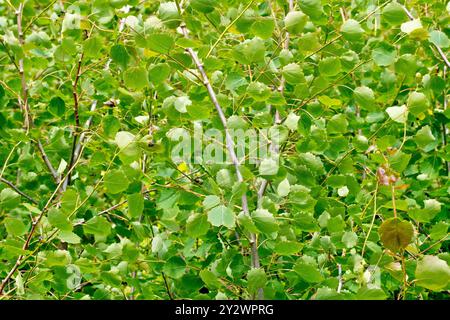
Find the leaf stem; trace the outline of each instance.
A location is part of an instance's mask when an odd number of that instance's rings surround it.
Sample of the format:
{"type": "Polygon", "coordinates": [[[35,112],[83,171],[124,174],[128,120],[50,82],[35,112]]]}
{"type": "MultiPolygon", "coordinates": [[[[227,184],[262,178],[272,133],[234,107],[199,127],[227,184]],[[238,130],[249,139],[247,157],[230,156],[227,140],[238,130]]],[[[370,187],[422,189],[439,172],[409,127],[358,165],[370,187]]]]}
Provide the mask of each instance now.
{"type": "Polygon", "coordinates": [[[223,37],[231,27],[235,24],[237,20],[239,20],[242,16],[249,8],[254,2],[256,0],[251,0],[246,6],[234,20],[229,24],[227,26],[213,45],[212,45],[205,58],[208,58],[212,52],[219,43],[223,37]]]}
{"type": "Polygon", "coordinates": [[[364,257],[365,249],[367,243],[368,237],[369,237],[374,224],[377,213],[377,194],[379,185],[377,181],[376,188],[374,194],[374,209],[371,223],[368,231],[363,244],[362,252],[361,256],[364,257]]]}
{"type": "Polygon", "coordinates": [[[398,219],[397,218],[397,212],[395,196],[395,187],[393,181],[391,184],[391,190],[392,202],[394,214],[394,218],[398,219]]]}

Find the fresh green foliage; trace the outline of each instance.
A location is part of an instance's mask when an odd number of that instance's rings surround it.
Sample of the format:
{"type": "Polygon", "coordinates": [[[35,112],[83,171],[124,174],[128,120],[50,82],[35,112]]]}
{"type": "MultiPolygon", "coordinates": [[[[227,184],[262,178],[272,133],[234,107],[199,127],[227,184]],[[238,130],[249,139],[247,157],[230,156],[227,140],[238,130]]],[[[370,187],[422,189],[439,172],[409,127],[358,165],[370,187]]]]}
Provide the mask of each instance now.
{"type": "Polygon", "coordinates": [[[448,104],[450,5],[444,1],[257,0],[93,1],[13,0],[0,3],[0,299],[445,299],[450,291],[449,215],[450,203],[450,148],[448,141],[450,110],[448,104]],[[222,161],[203,160],[205,154],[222,161]],[[266,147],[267,153],[252,153],[266,147]],[[260,144],[251,144],[255,136],[260,144]]]}

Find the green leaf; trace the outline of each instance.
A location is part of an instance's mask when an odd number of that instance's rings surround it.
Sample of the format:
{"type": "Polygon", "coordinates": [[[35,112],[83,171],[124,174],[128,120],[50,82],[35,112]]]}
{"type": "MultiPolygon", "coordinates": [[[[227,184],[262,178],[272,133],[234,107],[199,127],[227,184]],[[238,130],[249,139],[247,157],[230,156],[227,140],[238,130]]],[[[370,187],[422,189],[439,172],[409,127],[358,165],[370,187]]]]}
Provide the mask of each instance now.
{"type": "Polygon", "coordinates": [[[144,208],[144,198],[142,194],[140,193],[134,193],[136,194],[131,194],[127,196],[128,208],[128,212],[131,217],[134,218],[140,217],[142,215],[144,208]]]}
{"type": "Polygon", "coordinates": [[[83,47],[83,51],[85,56],[95,58],[99,56],[100,56],[102,48],[103,48],[103,43],[102,39],[98,36],[93,36],[84,41],[83,47]]]}
{"type": "Polygon", "coordinates": [[[131,145],[134,141],[135,140],[135,136],[129,132],[125,131],[121,131],[116,133],[114,141],[120,149],[125,149],[131,145]]]}
{"type": "Polygon", "coordinates": [[[300,116],[298,116],[294,113],[291,112],[287,117],[284,123],[285,126],[289,128],[289,130],[294,131],[296,131],[298,127],[298,122],[300,118],[300,116]]]}
{"type": "Polygon", "coordinates": [[[173,256],[166,261],[163,267],[163,272],[168,276],[175,279],[179,279],[180,278],[185,274],[186,270],[186,263],[182,258],[177,256],[173,256]]]}
{"type": "Polygon", "coordinates": [[[441,212],[441,203],[435,199],[426,199],[428,200],[424,200],[424,208],[413,208],[408,210],[408,215],[415,220],[419,222],[426,223],[431,221],[437,214],[441,212]]]}
{"type": "Polygon", "coordinates": [[[89,220],[83,225],[83,229],[86,234],[92,234],[97,237],[104,237],[108,236],[111,232],[111,226],[107,219],[101,216],[95,216],[95,217],[89,220]]]}
{"type": "Polygon", "coordinates": [[[298,64],[294,63],[290,63],[283,67],[282,72],[283,77],[285,78],[288,83],[292,84],[303,83],[306,81],[303,72],[301,68],[298,64]]]}
{"type": "Polygon", "coordinates": [[[102,120],[102,125],[104,133],[109,137],[114,137],[120,128],[120,124],[119,120],[115,117],[111,115],[107,115],[109,116],[105,116],[102,120]]]}
{"type": "Polygon", "coordinates": [[[446,48],[450,46],[450,41],[446,34],[440,31],[435,31],[432,31],[429,36],[429,41],[437,46],[441,48],[446,48]]]}
{"type": "Polygon", "coordinates": [[[348,122],[345,115],[343,114],[337,114],[337,115],[332,116],[327,125],[327,130],[329,134],[338,133],[343,133],[347,132],[348,122]]]}
{"type": "Polygon", "coordinates": [[[148,74],[149,79],[150,83],[157,84],[163,83],[169,76],[171,72],[171,70],[168,64],[164,63],[160,63],[150,66],[148,74]]]}
{"type": "Polygon", "coordinates": [[[104,183],[107,190],[109,192],[113,194],[121,193],[127,189],[130,183],[127,177],[123,172],[122,170],[114,169],[116,170],[112,170],[105,174],[104,179],[104,183]]]}
{"type": "Polygon", "coordinates": [[[268,39],[271,37],[275,27],[275,23],[274,23],[273,19],[264,17],[264,18],[257,19],[252,25],[251,29],[253,34],[263,39],[268,39]]]}
{"type": "Polygon", "coordinates": [[[393,25],[399,25],[408,20],[408,18],[402,6],[398,3],[394,1],[386,5],[382,12],[382,19],[393,25]]]}
{"type": "Polygon", "coordinates": [[[213,11],[214,11],[216,5],[217,5],[216,1],[212,0],[191,0],[190,2],[190,6],[196,10],[197,10],[203,13],[209,13],[213,11]]]}
{"type": "Polygon", "coordinates": [[[232,210],[227,207],[223,205],[221,205],[214,208],[208,212],[208,221],[214,226],[224,226],[231,229],[235,227],[235,215],[232,210]]]}
{"type": "Polygon", "coordinates": [[[439,240],[447,236],[449,224],[447,222],[441,221],[433,226],[431,229],[430,234],[430,238],[433,240],[439,240]]]}
{"type": "Polygon", "coordinates": [[[67,250],[54,250],[56,251],[52,251],[42,252],[42,257],[45,257],[45,261],[44,264],[46,267],[65,266],[69,264],[71,260],[71,256],[67,250]]]}
{"type": "Polygon", "coordinates": [[[427,125],[422,127],[422,128],[418,130],[414,138],[414,142],[421,148],[425,147],[429,144],[435,141],[436,139],[433,135],[431,129],[428,125],[427,125]]]}
{"type": "Polygon", "coordinates": [[[328,96],[323,95],[318,97],[318,101],[328,107],[334,107],[343,105],[341,100],[328,97],[328,96]]]}
{"type": "Polygon", "coordinates": [[[68,231],[60,231],[58,234],[58,239],[59,239],[63,242],[65,242],[71,244],[78,244],[81,242],[81,238],[76,234],[72,232],[68,231]]]}
{"type": "Polygon", "coordinates": [[[233,129],[247,129],[248,125],[248,124],[243,118],[236,115],[233,115],[227,119],[227,124],[228,128],[233,129]]]}
{"type": "Polygon", "coordinates": [[[219,197],[214,195],[209,195],[205,197],[202,204],[203,204],[203,206],[204,210],[208,210],[220,204],[220,202],[221,202],[219,197]]]}
{"type": "Polygon", "coordinates": [[[302,249],[304,245],[302,243],[291,241],[280,241],[275,244],[274,250],[277,254],[285,256],[293,255],[297,253],[302,249]]]}
{"type": "Polygon", "coordinates": [[[158,53],[167,54],[173,47],[175,43],[173,38],[168,34],[162,33],[155,33],[150,35],[149,35],[147,39],[147,49],[158,53]]]}
{"type": "Polygon", "coordinates": [[[340,30],[344,38],[349,41],[356,41],[361,40],[364,33],[364,31],[361,26],[359,22],[353,19],[348,19],[342,25],[340,30]]]}
{"type": "Polygon", "coordinates": [[[248,287],[249,292],[253,294],[257,292],[260,288],[264,288],[266,284],[267,280],[267,276],[265,273],[264,269],[260,268],[253,268],[248,271],[247,275],[247,279],[248,287]]]}
{"type": "Polygon", "coordinates": [[[395,122],[401,123],[405,123],[407,119],[408,113],[408,108],[404,105],[400,106],[387,107],[386,111],[391,119],[395,122]]]}
{"type": "Polygon", "coordinates": [[[298,34],[302,33],[305,26],[307,22],[307,17],[303,12],[299,11],[291,11],[285,16],[284,20],[284,24],[286,29],[289,33],[296,34],[298,34]]]}
{"type": "Polygon", "coordinates": [[[275,218],[268,210],[264,209],[258,209],[254,211],[253,211],[251,215],[251,217],[255,225],[259,231],[263,233],[268,234],[278,231],[279,227],[277,222],[275,218]]]}
{"type": "Polygon", "coordinates": [[[188,96],[179,96],[181,97],[177,97],[174,101],[174,105],[175,109],[181,113],[187,113],[187,107],[191,105],[192,105],[192,101],[190,100],[188,96]]]}
{"type": "Polygon", "coordinates": [[[134,68],[130,68],[124,72],[123,77],[125,85],[129,88],[133,90],[141,90],[149,85],[148,78],[148,76],[144,68],[140,67],[132,67],[134,68]]]}
{"type": "Polygon", "coordinates": [[[324,278],[318,269],[317,266],[303,262],[299,261],[301,262],[296,263],[294,267],[294,271],[305,281],[311,283],[317,283],[321,282],[325,279],[324,278]]]}
{"type": "Polygon", "coordinates": [[[50,100],[49,105],[49,112],[58,117],[60,117],[64,116],[66,109],[65,103],[63,99],[59,97],[54,97],[50,100]]]}
{"type": "Polygon", "coordinates": [[[276,175],[279,169],[279,166],[277,161],[271,158],[267,158],[262,160],[260,165],[259,168],[259,174],[263,176],[269,176],[276,175]]]}
{"type": "Polygon", "coordinates": [[[236,60],[243,64],[248,64],[264,62],[265,52],[265,47],[264,42],[260,37],[255,37],[249,41],[248,39],[243,42],[235,47],[233,51],[233,54],[236,60]]]}
{"type": "Polygon", "coordinates": [[[51,225],[63,231],[69,232],[72,231],[73,227],[69,220],[68,219],[67,215],[55,208],[53,208],[49,210],[48,215],[48,220],[51,225]]]}
{"type": "Polygon", "coordinates": [[[270,88],[266,85],[260,82],[251,82],[247,88],[247,92],[251,97],[257,101],[262,101],[266,100],[270,97],[271,93],[270,88]]]}
{"type": "Polygon", "coordinates": [[[425,255],[421,260],[417,262],[415,273],[415,284],[433,291],[441,291],[447,288],[450,281],[450,268],[446,261],[442,260],[435,256],[425,255]]]}
{"type": "Polygon", "coordinates": [[[387,298],[386,294],[382,289],[378,288],[373,288],[365,286],[359,289],[356,296],[356,299],[361,300],[384,300],[387,298]]]}
{"type": "Polygon", "coordinates": [[[220,287],[221,284],[217,276],[212,272],[210,270],[204,269],[205,270],[201,270],[199,274],[202,280],[208,287],[212,289],[220,287]]]}
{"type": "Polygon", "coordinates": [[[290,184],[288,180],[287,179],[283,179],[278,185],[277,189],[277,193],[280,197],[284,197],[288,195],[290,191],[290,184]]]}
{"type": "Polygon", "coordinates": [[[325,14],[323,10],[323,6],[322,5],[321,0],[303,0],[299,2],[299,3],[301,10],[307,15],[315,22],[322,22],[325,14]]]}
{"type": "Polygon", "coordinates": [[[357,243],[358,237],[356,233],[351,231],[348,231],[344,233],[342,237],[342,241],[346,247],[347,248],[353,248],[357,243]]]}
{"type": "Polygon", "coordinates": [[[327,223],[327,228],[330,233],[341,232],[344,230],[345,226],[345,222],[342,217],[341,215],[337,215],[337,216],[330,218],[327,223]]]}
{"type": "Polygon", "coordinates": [[[420,19],[416,19],[402,23],[401,27],[401,31],[408,34],[411,39],[414,40],[423,40],[428,39],[428,31],[424,28],[423,27],[421,22],[420,19]]]}
{"type": "Polygon", "coordinates": [[[238,216],[238,221],[239,225],[249,232],[256,233],[258,232],[258,230],[253,221],[251,217],[243,212],[239,212],[241,213],[238,216]]]}
{"type": "Polygon", "coordinates": [[[315,50],[319,48],[320,46],[318,39],[317,34],[311,32],[306,34],[301,37],[298,43],[299,44],[298,49],[301,51],[306,52],[310,52],[315,50]]]}
{"type": "Polygon", "coordinates": [[[417,117],[424,113],[428,110],[429,106],[429,102],[427,98],[424,93],[414,91],[409,94],[407,101],[407,106],[410,113],[417,117]]]}
{"type": "Polygon", "coordinates": [[[12,236],[20,236],[24,235],[27,231],[27,227],[23,222],[22,220],[17,218],[8,217],[6,218],[5,218],[3,222],[5,226],[7,233],[12,236]]]}
{"type": "Polygon", "coordinates": [[[112,61],[116,63],[118,65],[124,70],[126,69],[130,60],[130,57],[127,51],[123,45],[118,44],[111,47],[110,54],[112,61]]]}
{"type": "Polygon", "coordinates": [[[336,57],[329,57],[322,59],[319,63],[319,72],[323,75],[330,76],[334,76],[340,73],[342,69],[340,59],[336,57]]]}
{"type": "Polygon", "coordinates": [[[392,218],[384,221],[380,227],[379,230],[380,237],[382,242],[385,247],[395,252],[401,249],[405,249],[411,242],[414,234],[414,229],[410,222],[401,220],[397,218],[392,218]]]}
{"type": "Polygon", "coordinates": [[[10,209],[12,209],[16,207],[20,204],[20,195],[10,188],[6,188],[0,191],[0,208],[5,210],[10,209]]]}
{"type": "Polygon", "coordinates": [[[186,226],[186,233],[190,236],[188,237],[197,238],[206,234],[209,230],[210,229],[210,225],[208,222],[207,216],[205,214],[201,214],[197,213],[197,214],[192,215],[188,218],[186,226]]]}
{"type": "Polygon", "coordinates": [[[373,90],[368,87],[364,86],[356,87],[353,93],[355,101],[361,108],[370,111],[375,111],[376,109],[376,103],[374,94],[373,90]]]}
{"type": "Polygon", "coordinates": [[[401,151],[397,151],[394,155],[389,157],[389,162],[392,169],[399,173],[403,172],[407,167],[412,156],[411,154],[406,154],[401,151]]]}
{"type": "Polygon", "coordinates": [[[383,43],[382,44],[375,48],[372,52],[372,57],[375,63],[379,66],[388,66],[392,65],[395,61],[397,54],[395,48],[393,46],[383,43]]]}
{"type": "Polygon", "coordinates": [[[179,13],[177,6],[175,2],[161,2],[158,10],[158,14],[160,18],[168,28],[175,28],[179,26],[181,22],[180,16],[179,13]]]}
{"type": "MultiPolygon", "coordinates": [[[[307,213],[300,213],[295,217],[296,223],[299,229],[306,232],[311,232],[320,231],[320,229],[315,218],[311,215],[307,213]]],[[[309,201],[313,199],[311,198],[307,199],[305,202],[311,202],[309,201]]]]}

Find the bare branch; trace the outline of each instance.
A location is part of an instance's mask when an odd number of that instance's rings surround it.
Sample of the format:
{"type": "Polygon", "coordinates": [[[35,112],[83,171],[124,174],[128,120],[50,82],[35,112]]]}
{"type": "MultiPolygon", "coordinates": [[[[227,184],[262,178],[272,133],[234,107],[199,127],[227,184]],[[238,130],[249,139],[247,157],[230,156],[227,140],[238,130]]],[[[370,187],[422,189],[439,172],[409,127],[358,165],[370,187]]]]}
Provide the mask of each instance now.
{"type": "Polygon", "coordinates": [[[341,264],[336,265],[338,266],[338,284],[337,293],[340,293],[342,289],[343,284],[342,273],[342,268],[341,264]]]}
{"type": "MultiPolygon", "coordinates": [[[[25,59],[21,58],[18,63],[19,71],[21,82],[22,95],[19,102],[21,108],[24,113],[24,126],[27,133],[28,133],[32,125],[32,120],[30,111],[28,103],[28,89],[25,75],[24,70],[24,60],[25,59]]],[[[24,41],[23,37],[24,35],[22,29],[22,23],[23,3],[21,2],[16,12],[18,31],[18,38],[20,46],[24,46],[24,41]]]]}
{"type": "Polygon", "coordinates": [[[10,181],[5,179],[2,177],[0,177],[0,182],[2,182],[6,184],[23,197],[27,199],[31,202],[35,204],[38,204],[38,202],[31,197],[25,193],[23,192],[11,182],[10,181]]]}
{"type": "MultiPolygon", "coordinates": [[[[235,152],[233,140],[229,132],[227,125],[227,121],[223,111],[218,101],[215,93],[209,81],[209,79],[203,67],[203,66],[196,53],[191,47],[186,49],[190,55],[201,75],[203,80],[203,83],[207,90],[211,100],[218,114],[225,131],[226,141],[226,146],[232,162],[235,168],[238,182],[243,182],[244,180],[240,170],[240,164],[235,152]]],[[[255,269],[260,267],[259,257],[257,249],[258,248],[256,234],[250,234],[250,239],[252,251],[252,265],[255,269]]],[[[246,194],[244,194],[241,199],[243,212],[247,215],[250,215],[248,206],[248,202],[246,194]]],[[[188,38],[188,34],[186,26],[183,24],[181,27],[184,37],[188,38]]]]}
{"type": "Polygon", "coordinates": [[[37,142],[37,146],[43,160],[50,172],[57,184],[58,183],[60,182],[60,178],[56,170],[55,170],[48,157],[40,140],[38,138],[37,142]]]}
{"type": "MultiPolygon", "coordinates": [[[[33,121],[28,101],[28,87],[24,70],[24,60],[23,58],[19,60],[18,69],[21,81],[21,97],[19,97],[19,103],[21,110],[24,114],[24,126],[28,135],[30,130],[33,126],[33,121]]],[[[57,184],[59,182],[59,177],[46,154],[42,144],[38,138],[37,142],[37,146],[43,160],[53,177],[57,184]]],[[[18,37],[19,43],[22,47],[24,44],[24,34],[22,30],[22,25],[23,3],[21,2],[16,12],[15,13],[17,18],[18,32],[18,37]]]]}
{"type": "MultiPolygon", "coordinates": [[[[82,145],[86,137],[86,133],[85,131],[80,134],[79,140],[74,138],[74,144],[71,156],[71,162],[70,160],[69,171],[73,166],[73,164],[77,162],[79,158],[82,145]]],[[[68,185],[70,182],[70,175],[68,175],[64,182],[62,187],[62,191],[66,190],[68,185]]],[[[89,129],[92,123],[92,116],[90,116],[86,122],[83,129],[87,130],[89,129]]],[[[97,100],[94,100],[92,104],[91,105],[90,112],[94,112],[96,109],[97,104],[97,100]]]]}

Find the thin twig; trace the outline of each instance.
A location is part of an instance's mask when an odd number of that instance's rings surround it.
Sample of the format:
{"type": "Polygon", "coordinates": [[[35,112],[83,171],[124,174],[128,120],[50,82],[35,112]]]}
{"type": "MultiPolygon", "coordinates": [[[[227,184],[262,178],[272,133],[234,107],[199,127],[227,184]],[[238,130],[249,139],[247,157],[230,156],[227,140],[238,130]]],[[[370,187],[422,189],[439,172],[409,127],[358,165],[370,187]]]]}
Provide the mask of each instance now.
{"type": "Polygon", "coordinates": [[[256,0],[251,0],[247,5],[235,19],[228,25],[227,26],[213,45],[212,45],[205,58],[208,58],[212,52],[219,43],[228,30],[235,24],[237,20],[239,20],[242,16],[248,9],[253,3],[256,0]]]}
{"type": "MultiPolygon", "coordinates": [[[[268,184],[268,180],[264,179],[261,184],[258,190],[257,196],[258,200],[258,207],[261,207],[264,194],[268,184]]],[[[283,49],[289,50],[290,38],[290,34],[286,30],[285,35],[285,39],[283,43],[283,49]]],[[[279,86],[277,89],[282,95],[284,94],[285,84],[285,79],[282,75],[281,80],[279,86]]],[[[274,123],[277,124],[281,123],[281,119],[278,110],[275,110],[274,123]]],[[[289,0],[289,12],[294,10],[294,2],[293,0],[289,0]]],[[[276,145],[272,143],[270,147],[272,152],[277,153],[278,149],[276,145]]]]}
{"type": "Polygon", "coordinates": [[[42,16],[57,0],[54,0],[46,6],[39,14],[33,17],[33,18],[30,22],[24,29],[24,33],[32,26],[34,22],[42,16]]]}
{"type": "Polygon", "coordinates": [[[364,257],[364,254],[367,241],[369,237],[374,224],[377,213],[377,196],[378,186],[378,182],[377,182],[375,191],[374,196],[374,208],[372,220],[367,234],[366,236],[363,244],[361,256],[364,257]]]}
{"type": "MultiPolygon", "coordinates": [[[[445,123],[442,123],[443,146],[443,147],[445,151],[447,144],[447,137],[448,131],[447,127],[445,123]]],[[[447,89],[445,86],[443,94],[443,106],[445,112],[447,108],[447,89]]],[[[445,162],[446,166],[447,176],[449,176],[450,178],[450,162],[446,160],[445,162]]],[[[444,65],[443,70],[443,75],[444,81],[446,81],[447,75],[447,67],[448,66],[444,65]]]]}
{"type": "MultiPolygon", "coordinates": [[[[78,159],[80,155],[80,151],[83,143],[86,137],[86,131],[85,131],[80,134],[79,140],[74,138],[74,143],[75,143],[71,157],[71,162],[69,166],[69,170],[73,165],[73,163],[77,162],[78,159]]],[[[86,122],[83,129],[87,130],[89,129],[92,123],[92,116],[90,116],[86,122]]],[[[66,190],[68,185],[70,182],[70,176],[68,176],[64,183],[62,187],[62,191],[66,190]]],[[[90,112],[94,112],[97,106],[97,100],[96,101],[95,99],[91,105],[90,112]]]]}
{"type": "Polygon", "coordinates": [[[161,272],[165,285],[167,294],[168,294],[170,300],[173,300],[173,297],[170,291],[166,278],[164,272],[161,272]]]}
{"type": "Polygon", "coordinates": [[[397,218],[396,199],[395,201],[395,187],[393,182],[391,185],[391,193],[393,209],[394,214],[394,218],[397,218]]]}
{"type": "MultiPolygon", "coordinates": [[[[311,57],[324,49],[338,40],[344,36],[341,34],[340,34],[310,54],[305,57],[304,60],[305,60],[311,57]]],[[[361,23],[365,21],[378,11],[391,2],[390,0],[387,1],[380,5],[372,11],[366,15],[363,19],[362,19],[357,22],[361,23]]]]}
{"type": "Polygon", "coordinates": [[[338,268],[338,284],[337,293],[340,293],[343,285],[342,274],[342,268],[341,264],[337,264],[338,268]]]}
{"type": "MultiPolygon", "coordinates": [[[[445,54],[439,46],[434,43],[433,44],[434,46],[437,50],[442,59],[448,68],[449,66],[450,68],[450,62],[445,54]]],[[[402,6],[402,7],[405,12],[410,20],[415,20],[415,19],[411,12],[407,9],[405,5],[402,6]]]]}
{"type": "Polygon", "coordinates": [[[22,196],[27,199],[31,202],[35,204],[37,204],[39,203],[30,196],[23,192],[11,182],[10,181],[5,179],[2,177],[0,177],[0,181],[6,184],[12,188],[15,191],[22,196]]]}
{"type": "Polygon", "coordinates": [[[54,179],[57,184],[59,184],[60,180],[60,178],[56,170],[55,170],[48,157],[40,140],[38,138],[37,142],[37,146],[43,160],[54,179]]]}
{"type": "MultiPolygon", "coordinates": [[[[19,61],[18,69],[21,81],[21,85],[22,95],[19,100],[19,104],[21,109],[24,114],[24,124],[27,134],[33,126],[33,121],[31,113],[28,102],[28,87],[25,74],[24,67],[24,60],[22,57],[19,61]]],[[[53,177],[57,184],[59,182],[59,178],[57,173],[46,154],[42,144],[38,138],[37,142],[37,146],[43,160],[53,177]]],[[[16,13],[18,29],[18,37],[19,43],[23,48],[24,42],[24,34],[22,30],[22,25],[23,3],[20,3],[16,13]]]]}
{"type": "MultiPolygon", "coordinates": [[[[79,110],[79,97],[77,91],[78,82],[81,74],[81,70],[82,60],[84,56],[84,53],[82,53],[78,61],[76,74],[75,79],[73,83],[72,89],[72,93],[74,102],[74,110],[75,128],[73,132],[73,139],[71,157],[69,163],[68,169],[70,170],[75,162],[75,158],[76,148],[79,142],[78,139],[80,129],[79,110]]],[[[62,189],[64,191],[70,183],[71,177],[69,174],[64,182],[62,189]]]]}
{"type": "MultiPolygon", "coordinates": [[[[32,125],[32,120],[30,111],[28,103],[28,89],[24,69],[24,58],[20,58],[18,63],[19,67],[19,72],[21,81],[21,85],[22,93],[20,104],[21,108],[24,113],[24,124],[27,134],[28,134],[32,125]]],[[[23,2],[21,2],[16,12],[18,33],[18,40],[21,47],[23,47],[24,43],[22,27],[23,2]]]]}
{"type": "Polygon", "coordinates": [[[128,202],[128,200],[125,200],[121,202],[106,209],[98,213],[98,215],[100,215],[108,213],[111,211],[112,211],[118,208],[128,202]]]}

